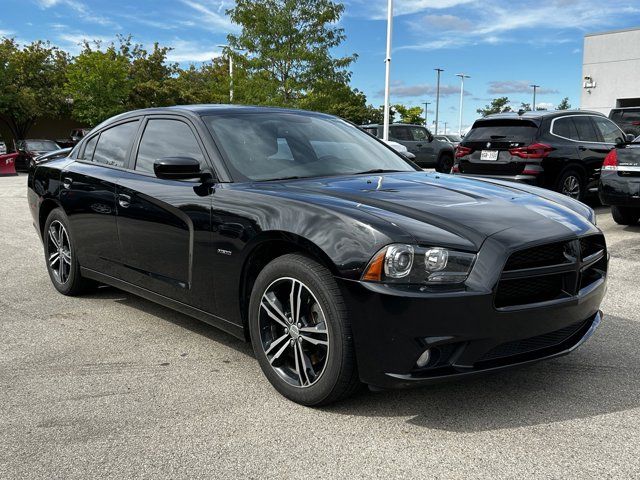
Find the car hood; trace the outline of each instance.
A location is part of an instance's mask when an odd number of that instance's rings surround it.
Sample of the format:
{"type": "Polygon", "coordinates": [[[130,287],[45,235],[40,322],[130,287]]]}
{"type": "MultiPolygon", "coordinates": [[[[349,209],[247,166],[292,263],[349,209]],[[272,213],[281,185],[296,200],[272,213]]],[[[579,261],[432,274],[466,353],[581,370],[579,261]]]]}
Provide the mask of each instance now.
{"type": "Polygon", "coordinates": [[[522,243],[546,237],[560,237],[585,233],[596,229],[589,219],[593,212],[590,208],[578,202],[550,191],[524,185],[472,179],[454,175],[420,172],[399,173],[302,180],[287,182],[286,189],[299,190],[350,201],[360,208],[385,219],[409,233],[419,242],[432,242],[434,227],[470,241],[477,249],[488,236],[511,229],[522,243]]]}

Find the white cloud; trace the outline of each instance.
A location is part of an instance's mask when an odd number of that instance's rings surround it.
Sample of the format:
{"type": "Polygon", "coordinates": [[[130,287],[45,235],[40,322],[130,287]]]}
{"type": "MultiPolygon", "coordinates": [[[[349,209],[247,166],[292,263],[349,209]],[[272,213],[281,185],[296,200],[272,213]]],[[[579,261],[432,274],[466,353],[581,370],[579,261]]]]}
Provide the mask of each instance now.
{"type": "Polygon", "coordinates": [[[548,102],[536,102],[536,107],[537,109],[550,110],[554,110],[556,107],[554,103],[548,102]]]}
{"type": "Polygon", "coordinates": [[[167,61],[182,63],[203,62],[207,62],[221,55],[221,51],[212,50],[210,45],[202,45],[196,42],[193,42],[180,39],[174,39],[173,41],[167,42],[167,45],[173,48],[167,55],[167,61]]]}
{"type": "Polygon", "coordinates": [[[212,30],[225,32],[234,31],[238,29],[237,25],[233,24],[230,19],[225,13],[225,2],[216,2],[216,9],[215,11],[207,4],[193,0],[179,0],[184,4],[197,12],[200,23],[205,22],[212,27],[212,30]]]}
{"type": "MultiPolygon", "coordinates": [[[[432,9],[442,10],[466,4],[477,2],[479,0],[396,0],[394,3],[394,16],[399,16],[410,15],[432,9]]],[[[350,0],[351,9],[350,14],[356,16],[364,16],[371,19],[381,20],[387,18],[387,0],[350,0]]]]}
{"type": "MultiPolygon", "coordinates": [[[[391,96],[403,98],[414,97],[435,96],[437,89],[436,85],[429,84],[405,85],[402,81],[392,82],[390,90],[391,96]]],[[[452,95],[459,95],[460,91],[460,85],[440,85],[440,97],[446,97],[452,95]]],[[[380,91],[377,95],[381,97],[384,95],[384,91],[380,91]]],[[[465,96],[471,95],[471,93],[465,90],[465,96]]]]}
{"type": "Polygon", "coordinates": [[[36,0],[42,9],[49,9],[57,7],[70,9],[81,19],[87,22],[94,23],[105,26],[118,27],[117,23],[108,18],[95,13],[95,9],[88,6],[80,0],[36,0]]]}
{"type": "MultiPolygon", "coordinates": [[[[489,82],[489,87],[487,91],[490,94],[503,94],[524,93],[533,92],[532,86],[532,81],[518,80],[515,81],[509,80],[507,81],[493,81],[489,82]]],[[[550,88],[541,87],[536,90],[540,94],[553,94],[558,93],[558,91],[550,88]]]]}
{"type": "MultiPolygon", "coordinates": [[[[615,24],[622,14],[627,15],[640,13],[640,6],[631,6],[626,0],[609,0],[605,2],[598,0],[540,0],[536,2],[524,1],[486,0],[482,2],[458,2],[458,8],[442,14],[431,13],[407,20],[407,25],[421,39],[428,38],[415,44],[405,45],[400,48],[416,50],[444,48],[455,48],[480,43],[494,44],[517,41],[515,33],[533,30],[539,38],[530,40],[535,45],[567,43],[574,40],[547,33],[551,31],[561,32],[577,30],[581,32],[604,28],[615,24]],[[548,32],[542,36],[541,31],[548,32]]],[[[431,7],[425,7],[422,11],[427,12],[431,7]]]]}

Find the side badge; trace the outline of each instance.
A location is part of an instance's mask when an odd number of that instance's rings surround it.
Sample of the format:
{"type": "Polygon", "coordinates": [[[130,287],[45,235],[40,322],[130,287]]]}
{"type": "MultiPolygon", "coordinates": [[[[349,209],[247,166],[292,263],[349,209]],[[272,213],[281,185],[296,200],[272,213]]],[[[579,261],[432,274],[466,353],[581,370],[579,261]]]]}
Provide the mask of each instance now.
{"type": "Polygon", "coordinates": [[[220,254],[226,255],[228,256],[232,255],[232,251],[223,249],[217,249],[217,253],[220,254]]]}

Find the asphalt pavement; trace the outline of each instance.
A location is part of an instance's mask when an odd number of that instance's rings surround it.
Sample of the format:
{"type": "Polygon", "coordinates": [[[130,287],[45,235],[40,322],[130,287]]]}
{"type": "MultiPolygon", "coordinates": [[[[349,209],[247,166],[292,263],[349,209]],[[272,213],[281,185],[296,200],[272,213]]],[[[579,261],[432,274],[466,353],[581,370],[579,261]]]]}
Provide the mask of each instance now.
{"type": "Polygon", "coordinates": [[[32,225],[26,199],[26,176],[0,178],[0,479],[175,478],[617,478],[640,478],[640,228],[614,225],[607,208],[598,208],[598,222],[605,232],[611,254],[609,288],[603,307],[605,318],[593,338],[568,357],[478,379],[406,391],[363,392],[345,402],[318,410],[299,406],[279,396],[263,376],[248,344],[181,314],[109,287],[80,298],[67,298],[55,292],[46,273],[41,244],[32,225]]]}

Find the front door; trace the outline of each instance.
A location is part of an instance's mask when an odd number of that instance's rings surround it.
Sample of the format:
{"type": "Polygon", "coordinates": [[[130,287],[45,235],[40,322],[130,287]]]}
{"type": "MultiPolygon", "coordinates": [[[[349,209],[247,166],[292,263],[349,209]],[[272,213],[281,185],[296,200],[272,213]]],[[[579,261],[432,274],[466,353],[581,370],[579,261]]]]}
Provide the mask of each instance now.
{"type": "Polygon", "coordinates": [[[175,300],[181,301],[210,312],[214,311],[212,273],[210,268],[211,218],[211,198],[212,188],[198,180],[164,180],[156,177],[153,168],[154,161],[163,157],[191,157],[200,161],[202,170],[211,171],[209,164],[205,159],[203,146],[190,122],[179,117],[151,117],[147,118],[137,149],[132,156],[130,168],[118,181],[117,190],[118,211],[117,228],[123,254],[124,280],[175,300]]]}
{"type": "Polygon", "coordinates": [[[436,160],[434,144],[430,140],[430,136],[426,128],[422,127],[410,127],[412,137],[419,151],[419,158],[422,165],[431,166],[435,165],[436,160]]]}

